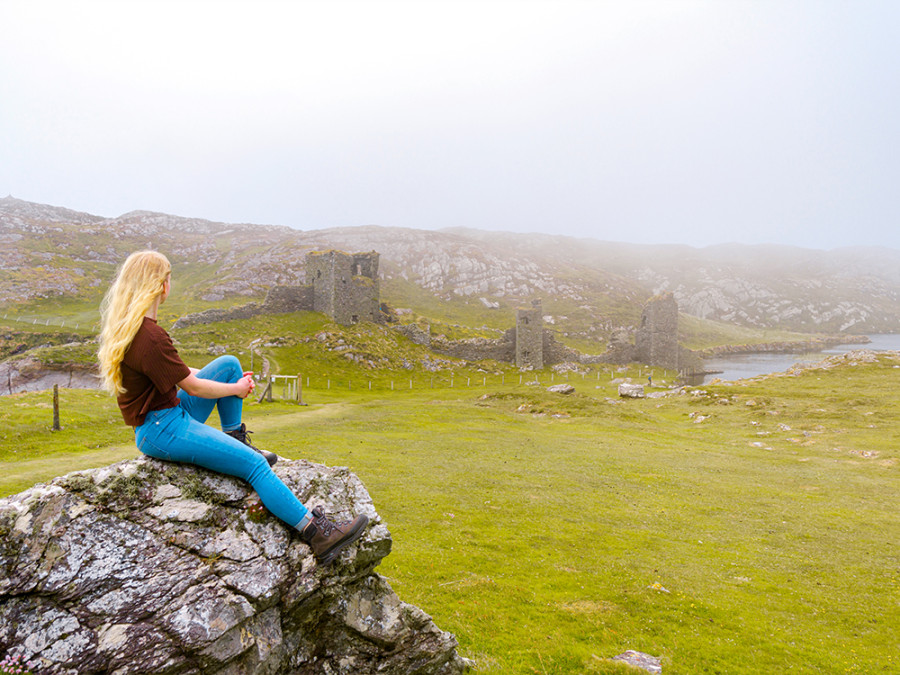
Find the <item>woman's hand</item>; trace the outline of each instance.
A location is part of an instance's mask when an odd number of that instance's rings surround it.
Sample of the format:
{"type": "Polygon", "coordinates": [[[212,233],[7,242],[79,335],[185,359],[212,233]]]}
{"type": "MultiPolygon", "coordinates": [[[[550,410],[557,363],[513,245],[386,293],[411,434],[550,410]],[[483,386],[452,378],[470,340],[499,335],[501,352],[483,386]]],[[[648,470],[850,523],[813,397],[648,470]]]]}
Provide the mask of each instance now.
{"type": "Polygon", "coordinates": [[[255,383],[252,377],[252,371],[246,371],[240,379],[234,384],[238,385],[238,391],[237,396],[243,399],[249,396],[255,388],[255,383]]]}
{"type": "Polygon", "coordinates": [[[177,384],[180,388],[191,395],[206,399],[221,398],[228,396],[234,396],[244,399],[255,389],[255,383],[252,378],[252,372],[246,372],[236,383],[226,383],[208,379],[198,378],[193,372],[177,384]]]}

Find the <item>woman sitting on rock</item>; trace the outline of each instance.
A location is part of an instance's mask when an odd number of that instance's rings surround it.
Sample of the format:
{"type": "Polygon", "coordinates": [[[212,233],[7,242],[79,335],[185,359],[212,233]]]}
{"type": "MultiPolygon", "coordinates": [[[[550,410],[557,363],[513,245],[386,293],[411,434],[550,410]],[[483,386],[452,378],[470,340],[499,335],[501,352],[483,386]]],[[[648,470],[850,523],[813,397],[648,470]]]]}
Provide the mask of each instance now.
{"type": "Polygon", "coordinates": [[[310,545],[320,565],[328,564],[348,545],[361,536],[369,520],[361,514],[351,522],[332,522],[318,506],[310,512],[271,469],[278,456],[255,448],[248,442],[246,425],[242,422],[242,402],[255,388],[250,372],[244,372],[234,356],[221,356],[199,371],[183,363],[167,332],[156,323],[158,308],[170,293],[171,264],[163,254],[153,251],[142,251],[131,254],[120,268],[102,304],[99,358],[103,387],[115,395],[126,424],[134,427],[137,446],[142,453],[156,459],[189,463],[249,481],[269,511],[299,532],[302,539],[310,545]],[[214,408],[218,409],[222,432],[204,424],[214,408]]]}

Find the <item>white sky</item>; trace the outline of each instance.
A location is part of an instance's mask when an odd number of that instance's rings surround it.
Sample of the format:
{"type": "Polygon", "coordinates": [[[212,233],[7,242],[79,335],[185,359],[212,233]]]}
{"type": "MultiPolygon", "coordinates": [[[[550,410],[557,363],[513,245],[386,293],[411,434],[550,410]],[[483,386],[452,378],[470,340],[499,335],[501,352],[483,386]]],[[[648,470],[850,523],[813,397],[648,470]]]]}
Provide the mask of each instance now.
{"type": "Polygon", "coordinates": [[[371,224],[432,229],[453,226],[553,233],[641,243],[781,243],[820,248],[854,245],[900,246],[900,2],[886,1],[547,1],[193,1],[0,0],[0,194],[113,217],[138,208],[223,221],[280,224],[304,229],[371,224]]]}

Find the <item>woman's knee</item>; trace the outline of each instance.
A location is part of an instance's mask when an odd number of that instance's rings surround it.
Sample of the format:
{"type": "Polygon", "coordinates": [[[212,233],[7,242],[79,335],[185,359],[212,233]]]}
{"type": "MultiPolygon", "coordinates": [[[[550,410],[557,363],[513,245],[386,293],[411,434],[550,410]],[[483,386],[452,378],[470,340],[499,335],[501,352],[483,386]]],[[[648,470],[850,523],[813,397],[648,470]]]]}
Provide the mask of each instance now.
{"type": "Polygon", "coordinates": [[[241,372],[241,365],[239,360],[235,355],[225,354],[215,359],[212,363],[222,367],[231,368],[241,372]]]}
{"type": "Polygon", "coordinates": [[[203,370],[219,374],[227,381],[236,382],[243,374],[242,366],[238,358],[232,355],[222,355],[208,364],[203,370]]]}

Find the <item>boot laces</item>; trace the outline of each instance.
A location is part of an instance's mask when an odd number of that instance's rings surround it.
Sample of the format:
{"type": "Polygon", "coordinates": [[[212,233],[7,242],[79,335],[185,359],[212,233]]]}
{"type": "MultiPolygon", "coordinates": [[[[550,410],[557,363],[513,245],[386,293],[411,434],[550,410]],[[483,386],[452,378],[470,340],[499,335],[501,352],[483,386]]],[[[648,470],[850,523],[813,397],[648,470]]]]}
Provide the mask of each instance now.
{"type": "Polygon", "coordinates": [[[232,437],[255,450],[257,449],[253,446],[249,439],[249,435],[253,433],[252,431],[246,428],[246,424],[242,423],[241,427],[230,432],[228,432],[232,437]]]}
{"type": "Polygon", "coordinates": [[[343,531],[343,527],[350,521],[332,521],[324,512],[319,511],[313,521],[317,528],[324,537],[328,537],[334,530],[343,531]]]}

